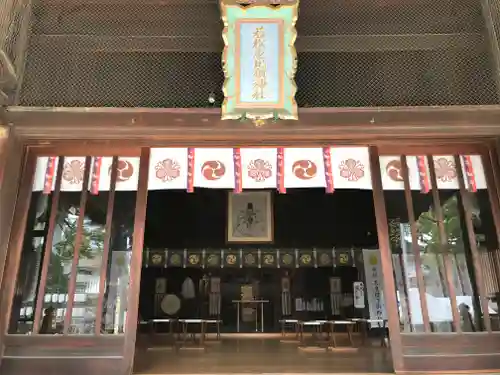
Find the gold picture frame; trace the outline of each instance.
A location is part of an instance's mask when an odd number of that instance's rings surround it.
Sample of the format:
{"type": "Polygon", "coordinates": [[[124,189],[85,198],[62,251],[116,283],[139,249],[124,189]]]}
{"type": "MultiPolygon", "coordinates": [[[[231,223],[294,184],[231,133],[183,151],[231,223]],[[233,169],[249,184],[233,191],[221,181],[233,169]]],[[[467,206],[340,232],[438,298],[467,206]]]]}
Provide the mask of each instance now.
{"type": "Polygon", "coordinates": [[[272,243],[274,239],[274,231],[272,199],[272,195],[270,191],[256,191],[252,192],[244,192],[236,194],[231,192],[228,195],[227,224],[226,226],[227,230],[226,237],[227,243],[272,243]]]}

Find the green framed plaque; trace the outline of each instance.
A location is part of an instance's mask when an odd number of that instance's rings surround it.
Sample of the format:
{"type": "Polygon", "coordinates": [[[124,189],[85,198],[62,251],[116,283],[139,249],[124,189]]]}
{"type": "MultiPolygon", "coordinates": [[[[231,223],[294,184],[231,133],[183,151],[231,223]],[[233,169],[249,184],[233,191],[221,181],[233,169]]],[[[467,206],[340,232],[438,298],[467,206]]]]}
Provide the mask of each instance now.
{"type": "Polygon", "coordinates": [[[271,6],[271,3],[246,1],[252,5],[243,5],[233,0],[222,0],[220,4],[222,17],[224,23],[223,36],[224,43],[223,64],[225,79],[223,90],[225,98],[222,107],[222,120],[247,118],[253,120],[258,125],[269,119],[279,119],[298,120],[297,105],[295,98],[296,91],[295,76],[297,61],[297,56],[294,44],[297,34],[295,27],[298,16],[298,1],[284,1],[271,6]]]}

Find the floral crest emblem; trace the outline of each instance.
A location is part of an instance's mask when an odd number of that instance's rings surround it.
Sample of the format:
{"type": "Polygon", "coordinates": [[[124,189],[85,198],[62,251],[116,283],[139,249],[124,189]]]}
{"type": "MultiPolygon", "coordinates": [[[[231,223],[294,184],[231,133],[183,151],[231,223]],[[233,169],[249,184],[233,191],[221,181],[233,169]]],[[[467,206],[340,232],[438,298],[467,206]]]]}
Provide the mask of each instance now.
{"type": "Polygon", "coordinates": [[[257,182],[262,182],[271,177],[273,173],[272,172],[272,165],[268,161],[261,159],[256,159],[251,161],[248,165],[248,176],[253,179],[257,182]]]}
{"type": "Polygon", "coordinates": [[[456,178],[457,176],[456,168],[454,163],[446,158],[442,157],[434,161],[435,168],[436,178],[442,182],[450,182],[456,178]]]}
{"type": "Polygon", "coordinates": [[[156,178],[164,182],[168,182],[173,180],[179,177],[181,168],[180,164],[174,159],[168,158],[158,162],[155,166],[156,174],[156,178]]]}
{"type": "Polygon", "coordinates": [[[351,159],[345,159],[339,164],[340,176],[352,182],[356,182],[364,177],[365,173],[364,169],[365,167],[359,160],[351,159]]]}
{"type": "Polygon", "coordinates": [[[62,178],[71,184],[80,184],[83,180],[85,165],[82,161],[76,159],[64,164],[63,173],[62,178]]]}

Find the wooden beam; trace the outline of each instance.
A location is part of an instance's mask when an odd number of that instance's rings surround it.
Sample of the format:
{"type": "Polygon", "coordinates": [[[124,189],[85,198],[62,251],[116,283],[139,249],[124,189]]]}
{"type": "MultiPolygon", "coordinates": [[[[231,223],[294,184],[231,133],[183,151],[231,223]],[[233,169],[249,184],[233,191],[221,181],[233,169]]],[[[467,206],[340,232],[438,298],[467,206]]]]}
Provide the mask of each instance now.
{"type": "Polygon", "coordinates": [[[14,124],[17,133],[27,142],[42,144],[56,140],[93,140],[101,142],[112,140],[133,140],[136,147],[156,142],[182,145],[202,140],[214,144],[221,144],[244,140],[249,143],[281,144],[308,144],[317,139],[344,141],[378,140],[413,139],[412,143],[431,138],[436,145],[440,138],[450,140],[466,137],[466,141],[474,142],[481,138],[500,136],[500,105],[482,106],[410,107],[330,108],[303,108],[299,110],[299,120],[271,122],[258,129],[250,122],[221,120],[220,109],[170,108],[161,109],[147,108],[55,108],[9,107],[7,111],[8,121],[14,124]]]}
{"type": "Polygon", "coordinates": [[[5,51],[0,49],[0,105],[6,105],[8,101],[8,97],[10,93],[13,93],[17,85],[18,80],[13,63],[12,62],[7,55],[5,51]]]}
{"type": "MultiPolygon", "coordinates": [[[[113,36],[93,35],[54,35],[40,34],[31,36],[31,43],[36,49],[56,50],[60,48],[70,49],[74,53],[119,53],[142,52],[146,53],[173,52],[220,52],[223,46],[221,37],[218,33],[210,36],[113,36]]],[[[478,33],[461,34],[434,34],[380,35],[343,35],[321,36],[301,36],[297,39],[296,46],[298,52],[376,52],[399,51],[438,50],[469,48],[475,48],[483,43],[483,36],[478,33]]]]}

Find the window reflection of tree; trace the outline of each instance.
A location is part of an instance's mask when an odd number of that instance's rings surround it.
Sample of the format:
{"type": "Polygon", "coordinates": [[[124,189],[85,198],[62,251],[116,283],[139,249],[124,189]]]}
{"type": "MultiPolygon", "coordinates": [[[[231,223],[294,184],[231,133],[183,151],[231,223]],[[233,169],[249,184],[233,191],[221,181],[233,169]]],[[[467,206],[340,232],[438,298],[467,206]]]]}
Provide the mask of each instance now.
{"type": "MultiPolygon", "coordinates": [[[[435,267],[430,267],[438,270],[442,286],[443,296],[450,297],[444,269],[444,258],[445,254],[451,257],[452,272],[454,279],[455,290],[457,296],[471,296],[475,312],[481,311],[478,288],[475,282],[475,273],[465,219],[465,215],[462,198],[458,192],[454,192],[447,200],[442,198],[441,205],[443,216],[443,224],[447,242],[445,249],[441,244],[439,230],[439,224],[432,206],[418,218],[417,222],[419,241],[422,245],[423,259],[429,265],[435,262],[435,267]]],[[[476,194],[467,193],[471,208],[472,221],[476,233],[480,233],[482,224],[480,209],[476,194]]],[[[481,326],[481,314],[474,314],[477,328],[481,326]]],[[[429,288],[428,293],[433,290],[429,288]]]]}

